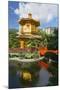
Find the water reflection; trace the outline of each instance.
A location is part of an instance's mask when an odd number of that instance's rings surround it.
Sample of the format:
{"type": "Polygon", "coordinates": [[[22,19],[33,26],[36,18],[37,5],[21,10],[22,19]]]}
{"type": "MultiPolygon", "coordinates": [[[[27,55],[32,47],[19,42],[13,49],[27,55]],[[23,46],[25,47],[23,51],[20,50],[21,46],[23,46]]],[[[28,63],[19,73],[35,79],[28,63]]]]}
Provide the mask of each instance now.
{"type": "MultiPolygon", "coordinates": [[[[9,88],[22,88],[23,87],[24,88],[24,87],[40,87],[40,86],[45,86],[48,85],[49,82],[49,77],[50,77],[50,75],[49,72],[45,68],[41,68],[39,72],[39,77],[38,77],[38,80],[35,80],[36,81],[36,83],[33,82],[32,83],[31,82],[26,84],[23,84],[23,82],[21,82],[22,81],[22,78],[20,78],[20,71],[16,70],[16,66],[14,66],[14,69],[12,69],[12,66],[10,72],[9,72],[9,88]],[[13,70],[16,72],[13,72],[13,70]],[[16,70],[16,71],[15,70],[16,70]],[[13,72],[13,73],[12,72],[13,72]]],[[[26,82],[25,83],[26,83],[26,82]]]]}
{"type": "Polygon", "coordinates": [[[42,67],[40,71],[39,72],[39,81],[37,82],[37,86],[44,86],[48,85],[49,81],[50,74],[49,73],[46,69],[42,67]]]}

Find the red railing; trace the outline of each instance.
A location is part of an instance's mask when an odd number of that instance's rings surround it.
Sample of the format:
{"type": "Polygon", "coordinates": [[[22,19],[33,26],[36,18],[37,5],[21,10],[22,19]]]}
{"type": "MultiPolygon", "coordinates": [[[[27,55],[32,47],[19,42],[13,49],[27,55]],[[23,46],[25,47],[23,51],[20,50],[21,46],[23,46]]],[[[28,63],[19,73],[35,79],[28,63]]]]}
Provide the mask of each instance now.
{"type": "Polygon", "coordinates": [[[39,50],[39,54],[43,56],[45,55],[45,53],[49,52],[53,53],[58,54],[58,50],[49,50],[46,48],[42,48],[39,50]]]}
{"type": "MultiPolygon", "coordinates": [[[[44,56],[45,54],[45,53],[49,52],[53,53],[58,54],[58,50],[49,50],[45,47],[41,48],[38,50],[38,51],[40,55],[44,56]]],[[[25,49],[17,48],[9,48],[9,52],[13,52],[26,51],[30,49],[31,48],[23,48],[25,49]]],[[[32,48],[31,51],[35,52],[33,51],[38,49],[35,48],[32,48]]]]}

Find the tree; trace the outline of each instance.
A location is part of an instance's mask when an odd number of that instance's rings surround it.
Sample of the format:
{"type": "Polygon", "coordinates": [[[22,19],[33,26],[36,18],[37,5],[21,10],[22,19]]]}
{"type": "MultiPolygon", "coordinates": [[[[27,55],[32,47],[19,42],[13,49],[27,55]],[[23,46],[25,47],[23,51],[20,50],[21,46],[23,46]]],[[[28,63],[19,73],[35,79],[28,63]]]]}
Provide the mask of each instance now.
{"type": "MultiPolygon", "coordinates": [[[[38,47],[42,47],[43,45],[43,47],[47,46],[47,36],[45,32],[41,30],[38,30],[37,35],[41,36],[41,38],[37,39],[38,38],[28,40],[27,42],[27,46],[33,48],[31,47],[36,47],[34,48],[38,47]]],[[[36,34],[35,33],[35,35],[36,35],[36,34]]]]}
{"type": "Polygon", "coordinates": [[[58,48],[58,29],[55,28],[53,35],[49,35],[47,38],[48,43],[47,47],[48,45],[48,49],[53,49],[57,50],[58,48]]]}
{"type": "Polygon", "coordinates": [[[9,48],[15,48],[19,47],[19,41],[17,37],[17,31],[13,30],[10,30],[9,33],[9,48]]]}

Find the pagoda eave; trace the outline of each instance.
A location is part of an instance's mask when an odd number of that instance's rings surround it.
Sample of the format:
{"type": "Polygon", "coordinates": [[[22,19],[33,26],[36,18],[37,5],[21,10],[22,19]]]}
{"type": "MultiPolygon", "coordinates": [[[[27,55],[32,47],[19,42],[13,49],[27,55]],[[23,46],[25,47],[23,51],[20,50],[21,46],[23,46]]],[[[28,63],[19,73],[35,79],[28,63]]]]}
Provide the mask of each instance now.
{"type": "Polygon", "coordinates": [[[28,39],[28,38],[31,39],[41,39],[41,36],[37,35],[19,35],[18,38],[23,39],[23,38],[28,39]]]}
{"type": "Polygon", "coordinates": [[[23,18],[17,22],[19,22],[19,24],[24,25],[26,22],[29,23],[33,24],[37,26],[40,26],[40,22],[36,20],[27,18],[23,18]]]}

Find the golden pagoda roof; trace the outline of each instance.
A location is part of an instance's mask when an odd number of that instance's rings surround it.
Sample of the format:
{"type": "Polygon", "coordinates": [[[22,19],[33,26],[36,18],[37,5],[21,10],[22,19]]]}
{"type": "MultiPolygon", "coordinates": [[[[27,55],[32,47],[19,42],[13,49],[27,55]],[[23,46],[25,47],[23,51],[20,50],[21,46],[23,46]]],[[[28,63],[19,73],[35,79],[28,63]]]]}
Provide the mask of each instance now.
{"type": "Polygon", "coordinates": [[[32,18],[32,14],[28,14],[28,18],[21,18],[23,19],[19,20],[19,24],[24,25],[26,23],[30,23],[34,25],[39,26],[40,24],[40,22],[32,18]]]}

